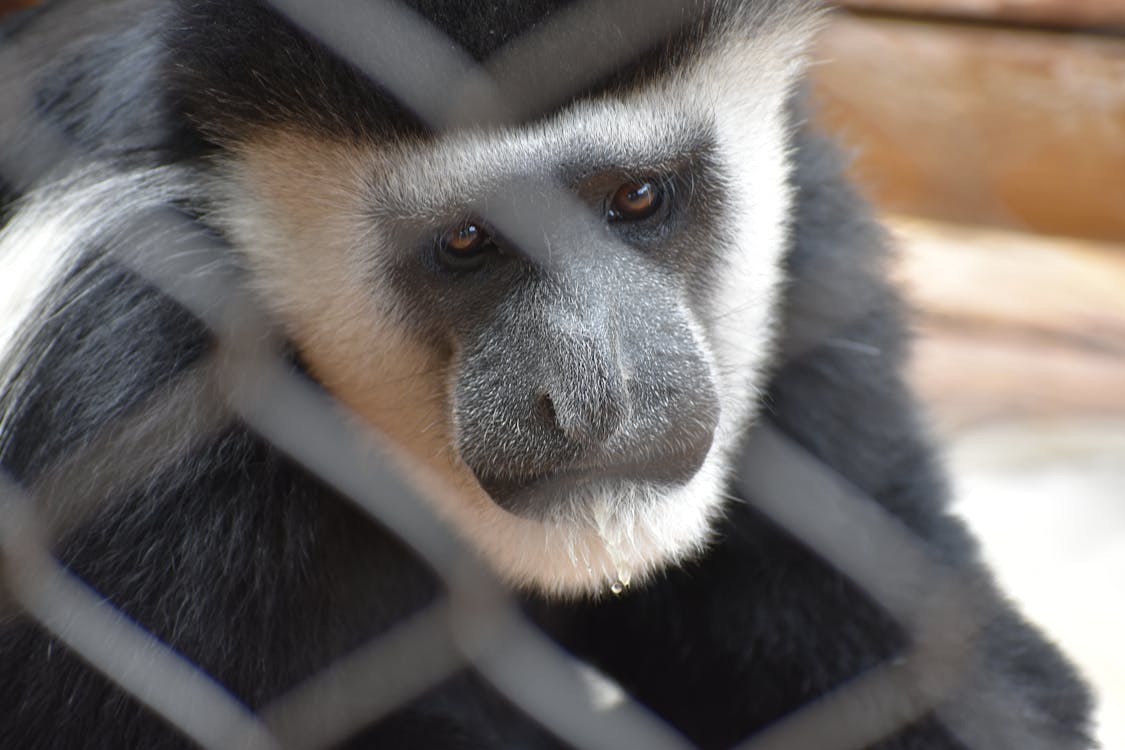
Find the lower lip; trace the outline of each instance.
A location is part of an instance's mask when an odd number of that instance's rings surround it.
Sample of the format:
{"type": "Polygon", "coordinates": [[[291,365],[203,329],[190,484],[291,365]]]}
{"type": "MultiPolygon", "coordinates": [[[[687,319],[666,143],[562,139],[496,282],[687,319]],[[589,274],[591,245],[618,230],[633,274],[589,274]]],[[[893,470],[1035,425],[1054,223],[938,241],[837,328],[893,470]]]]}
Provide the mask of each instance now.
{"type": "Polygon", "coordinates": [[[568,471],[555,473],[534,479],[503,499],[493,498],[497,505],[511,514],[526,518],[542,518],[548,515],[552,516],[573,505],[576,500],[576,491],[596,483],[600,480],[612,480],[612,477],[604,477],[593,471],[568,471]]]}

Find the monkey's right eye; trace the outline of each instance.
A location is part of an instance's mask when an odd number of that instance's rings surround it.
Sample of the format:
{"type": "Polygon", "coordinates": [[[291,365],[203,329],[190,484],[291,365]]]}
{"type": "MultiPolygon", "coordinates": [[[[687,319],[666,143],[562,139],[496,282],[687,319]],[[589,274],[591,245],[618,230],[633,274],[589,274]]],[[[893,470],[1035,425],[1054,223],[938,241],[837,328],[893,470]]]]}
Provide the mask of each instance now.
{"type": "Polygon", "coordinates": [[[458,270],[470,270],[480,267],[484,262],[488,252],[493,246],[490,234],[484,226],[474,221],[468,221],[442,234],[439,244],[438,253],[442,263],[450,268],[458,270]]]}

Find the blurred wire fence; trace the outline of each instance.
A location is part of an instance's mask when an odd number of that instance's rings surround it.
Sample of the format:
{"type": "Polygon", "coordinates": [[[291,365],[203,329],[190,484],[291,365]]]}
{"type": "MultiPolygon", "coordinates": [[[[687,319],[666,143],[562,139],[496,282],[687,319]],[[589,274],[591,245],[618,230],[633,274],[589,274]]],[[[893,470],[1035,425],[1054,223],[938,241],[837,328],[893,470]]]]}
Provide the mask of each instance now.
{"type": "MultiPolygon", "coordinates": [[[[580,748],[682,748],[691,746],[677,731],[628,697],[610,711],[596,704],[585,685],[582,668],[525,618],[507,592],[418,497],[376,438],[357,426],[338,405],[290,371],[279,355],[274,334],[238,282],[217,262],[229,249],[169,206],[142,206],[113,249],[120,260],[205,322],[219,342],[216,353],[153,398],[160,408],[141,408],[65,459],[29,488],[0,475],[0,541],[6,597],[0,600],[5,616],[17,610],[29,616],[95,668],[197,744],[209,748],[323,748],[339,743],[470,665],[505,697],[565,743],[580,748]],[[401,538],[442,577],[448,595],[255,713],[211,677],[123,614],[51,556],[52,541],[95,510],[100,487],[119,486],[152,467],[130,464],[130,456],[153,455],[203,438],[232,413],[401,538]],[[66,503],[80,491],[85,504],[66,503]]],[[[804,450],[762,425],[741,473],[760,510],[846,573],[914,635],[910,654],[860,676],[740,745],[740,750],[861,748],[947,705],[965,670],[973,670],[972,636],[991,616],[973,586],[938,563],[902,525],[804,450]]],[[[481,66],[406,7],[387,0],[271,0],[280,11],[388,90],[435,130],[502,122],[558,102],[675,28],[691,3],[683,0],[646,3],[644,14],[626,1],[578,3],[481,66]],[[400,60],[423,58],[426,67],[404,67],[400,60]]],[[[35,126],[29,97],[0,103],[5,122],[18,122],[38,139],[31,150],[0,154],[0,171],[15,184],[32,184],[45,161],[57,163],[72,145],[51,141],[51,128],[35,126]]],[[[560,219],[543,211],[579,211],[569,194],[529,206],[513,191],[507,203],[521,208],[493,218],[511,238],[536,237],[538,225],[560,219]]],[[[958,724],[955,712],[943,716],[966,743],[987,742],[987,732],[958,724]]]]}

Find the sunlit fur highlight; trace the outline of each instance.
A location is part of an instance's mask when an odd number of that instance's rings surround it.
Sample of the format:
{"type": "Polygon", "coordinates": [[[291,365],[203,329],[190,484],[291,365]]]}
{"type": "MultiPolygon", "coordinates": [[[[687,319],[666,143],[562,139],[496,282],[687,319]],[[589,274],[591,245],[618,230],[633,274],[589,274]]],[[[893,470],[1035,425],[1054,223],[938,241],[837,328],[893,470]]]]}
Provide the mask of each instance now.
{"type": "MultiPolygon", "coordinates": [[[[10,222],[0,232],[0,263],[5,271],[0,276],[0,389],[9,405],[16,404],[25,385],[19,373],[33,371],[25,346],[38,316],[51,305],[53,295],[66,292],[57,284],[79,260],[79,252],[100,242],[110,245],[142,212],[188,199],[197,192],[199,181],[191,171],[170,167],[126,171],[105,163],[92,163],[64,178],[47,184],[24,197],[10,222]]],[[[9,414],[0,410],[0,447],[6,438],[9,414]]]]}

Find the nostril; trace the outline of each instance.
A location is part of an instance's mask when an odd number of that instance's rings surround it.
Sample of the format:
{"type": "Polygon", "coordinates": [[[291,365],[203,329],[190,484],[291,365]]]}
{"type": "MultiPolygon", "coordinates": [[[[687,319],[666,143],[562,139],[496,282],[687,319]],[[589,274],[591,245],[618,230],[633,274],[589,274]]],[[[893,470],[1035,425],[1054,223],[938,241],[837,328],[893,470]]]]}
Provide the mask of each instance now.
{"type": "Polygon", "coordinates": [[[541,393],[538,398],[537,407],[540,415],[547,423],[553,427],[558,427],[558,420],[556,408],[554,402],[548,393],[541,393]]]}
{"type": "Polygon", "coordinates": [[[622,410],[619,404],[604,398],[590,397],[580,401],[565,393],[551,393],[544,391],[536,395],[535,408],[539,423],[564,438],[570,443],[588,448],[603,444],[616,432],[622,421],[622,410]]]}

